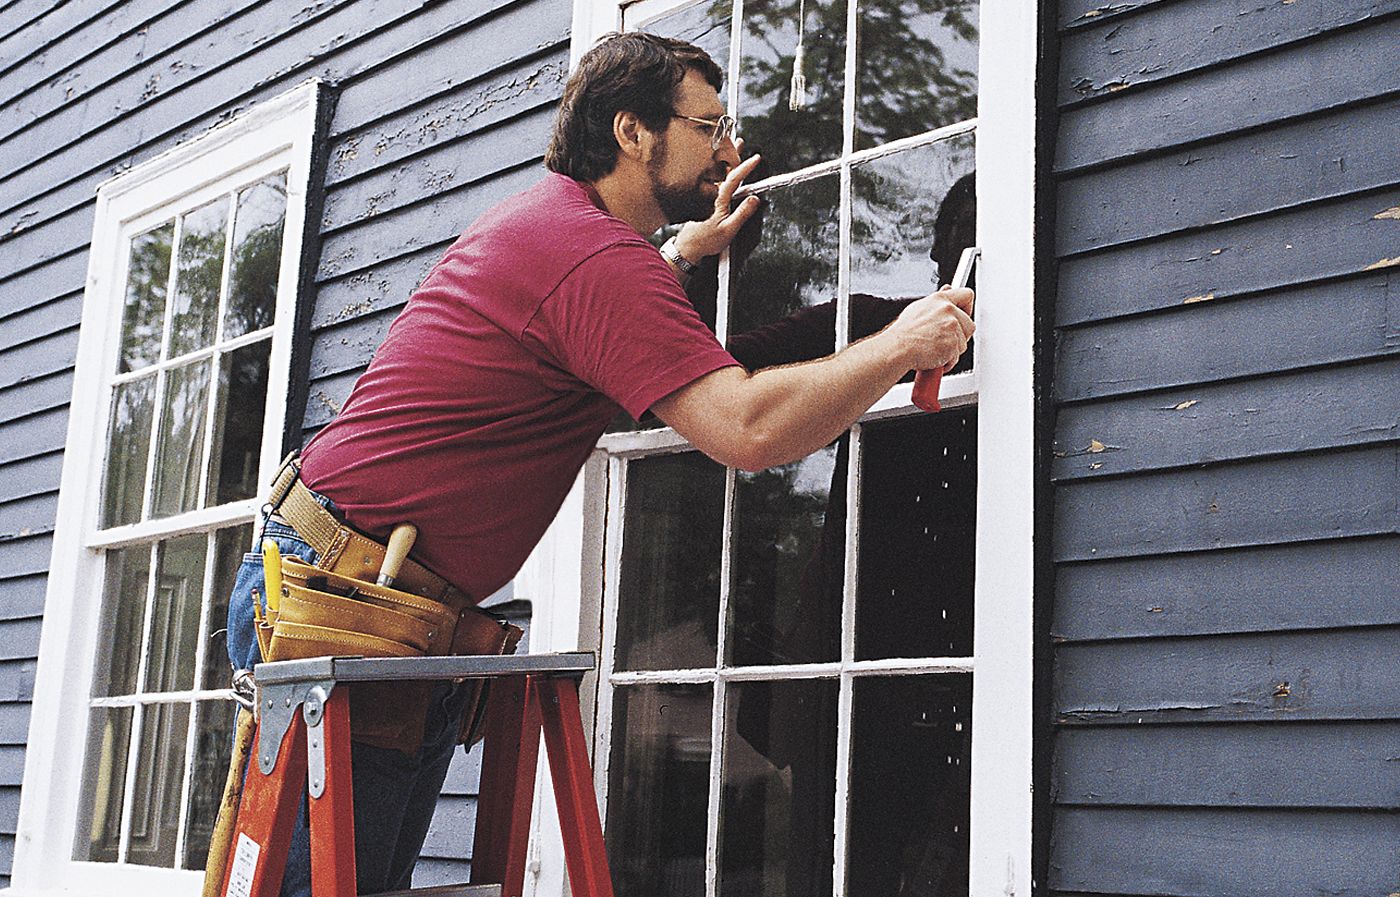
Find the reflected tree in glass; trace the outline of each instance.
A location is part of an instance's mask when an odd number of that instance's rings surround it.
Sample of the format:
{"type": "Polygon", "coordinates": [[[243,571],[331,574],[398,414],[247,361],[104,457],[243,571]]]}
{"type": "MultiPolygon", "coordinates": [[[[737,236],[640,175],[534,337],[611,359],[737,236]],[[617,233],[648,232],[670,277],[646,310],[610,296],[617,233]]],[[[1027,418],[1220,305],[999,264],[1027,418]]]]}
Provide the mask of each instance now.
{"type": "Polygon", "coordinates": [[[141,518],[153,421],[156,374],[150,374],[115,386],[113,391],[103,486],[101,526],[108,527],[138,522],[141,518]]]}
{"type": "Polygon", "coordinates": [[[183,218],[177,252],[177,270],[167,357],[173,358],[209,345],[214,341],[225,254],[229,203],[226,196],[187,213],[183,218]]]}
{"type": "Polygon", "coordinates": [[[254,497],[258,488],[258,466],[262,442],[271,339],[264,339],[219,356],[218,408],[215,415],[208,489],[210,505],[254,497]]]}
{"type": "Polygon", "coordinates": [[[157,446],[151,517],[163,517],[195,509],[198,505],[205,434],[205,423],[210,374],[210,361],[197,361],[171,370],[167,374],[157,446]]]}
{"type": "Polygon", "coordinates": [[[130,249],[122,323],[122,333],[118,372],[122,373],[148,366],[159,360],[170,272],[174,221],[133,238],[130,249]]]}
{"type": "Polygon", "coordinates": [[[274,318],[286,206],[286,171],[271,176],[241,191],[238,196],[235,214],[230,267],[228,300],[222,337],[229,339],[270,326],[274,318]]]}

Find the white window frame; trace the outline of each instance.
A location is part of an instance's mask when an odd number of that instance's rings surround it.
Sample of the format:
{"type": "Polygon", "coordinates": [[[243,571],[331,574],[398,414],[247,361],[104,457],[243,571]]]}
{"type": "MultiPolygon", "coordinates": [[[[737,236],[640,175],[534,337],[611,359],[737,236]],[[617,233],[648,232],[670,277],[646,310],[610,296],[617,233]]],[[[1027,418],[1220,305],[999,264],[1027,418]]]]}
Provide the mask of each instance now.
{"type": "MultiPolygon", "coordinates": [[[[1030,895],[1032,883],[1032,641],[1034,558],[1034,252],[1038,4],[1009,0],[981,0],[976,161],[979,216],[978,325],[976,374],[945,378],[941,395],[945,405],[974,397],[978,407],[978,476],[974,646],[970,895],[1030,895]]],[[[533,601],[533,650],[599,649],[603,584],[602,530],[608,502],[609,461],[601,450],[583,473],[565,505],[517,580],[520,593],[533,601]]],[[[536,796],[546,827],[534,845],[527,894],[564,894],[562,858],[552,822],[552,794],[536,796]]],[[[575,0],[571,60],[573,66],[598,37],[623,25],[621,0],[575,0]]],[[[659,448],[676,444],[674,435],[662,433],[605,437],[604,448],[659,448]]],[[[896,386],[864,420],[909,408],[909,387],[896,386]]],[[[642,0],[647,18],[688,4],[689,0],[642,0]]],[[[606,746],[606,733],[599,732],[595,743],[606,746]]],[[[594,778],[601,794],[607,782],[594,778]]]]}
{"type": "MultiPolygon", "coordinates": [[[[320,82],[314,78],[100,185],[92,241],[37,670],[10,894],[109,895],[115,893],[193,895],[203,885],[201,872],[73,860],[75,832],[89,820],[78,819],[93,667],[100,634],[104,550],[254,520],[260,499],[253,498],[156,520],[100,530],[99,516],[110,404],[108,389],[120,339],[128,240],[145,228],[275,171],[287,169],[287,197],[258,482],[268,482],[280,461],[286,414],[291,346],[320,82]]],[[[189,698],[210,696],[196,690],[189,698]]]]}

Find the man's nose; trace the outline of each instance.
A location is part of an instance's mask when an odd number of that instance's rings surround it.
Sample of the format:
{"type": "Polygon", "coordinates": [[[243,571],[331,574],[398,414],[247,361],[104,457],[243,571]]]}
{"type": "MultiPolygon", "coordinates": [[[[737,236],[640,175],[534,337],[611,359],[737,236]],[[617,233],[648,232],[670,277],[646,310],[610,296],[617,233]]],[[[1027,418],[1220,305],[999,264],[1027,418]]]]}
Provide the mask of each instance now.
{"type": "Polygon", "coordinates": [[[738,149],[733,139],[726,135],[721,140],[719,145],[715,150],[715,158],[719,161],[725,163],[727,169],[731,169],[739,164],[740,160],[738,149]]]}

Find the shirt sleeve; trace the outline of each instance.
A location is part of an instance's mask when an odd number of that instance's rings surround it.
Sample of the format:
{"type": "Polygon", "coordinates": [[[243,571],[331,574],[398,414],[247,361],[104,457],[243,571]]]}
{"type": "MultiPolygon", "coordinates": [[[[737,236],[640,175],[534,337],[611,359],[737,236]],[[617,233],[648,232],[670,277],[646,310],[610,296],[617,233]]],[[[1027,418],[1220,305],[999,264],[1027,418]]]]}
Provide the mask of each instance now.
{"type": "Polygon", "coordinates": [[[640,239],[611,245],[581,262],[541,304],[523,333],[526,343],[591,388],[609,397],[636,419],[660,399],[714,370],[739,364],[716,340],[687,298],[667,265],[654,248],[640,239]]]}

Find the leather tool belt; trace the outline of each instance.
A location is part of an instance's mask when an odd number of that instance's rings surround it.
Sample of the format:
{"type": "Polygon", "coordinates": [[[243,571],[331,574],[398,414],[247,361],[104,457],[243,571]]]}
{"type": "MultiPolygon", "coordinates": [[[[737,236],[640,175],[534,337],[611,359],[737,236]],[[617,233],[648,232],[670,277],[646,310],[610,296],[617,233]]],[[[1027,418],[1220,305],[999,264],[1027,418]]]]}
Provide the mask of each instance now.
{"type": "MultiPolygon", "coordinates": [[[[391,587],[374,584],[386,551],[385,545],[345,525],[300,482],[298,461],[294,455],[285,460],[273,484],[269,499],[273,515],[292,527],[319,555],[315,566],[288,555],[282,558],[283,583],[278,612],[260,623],[259,643],[267,643],[266,660],[284,660],[323,656],[360,656],[505,655],[514,653],[523,631],[477,608],[471,597],[410,557],[405,559],[391,587]]],[[[350,688],[352,738],[359,741],[412,754],[421,746],[434,682],[355,682],[350,688]]],[[[474,679],[461,686],[470,689],[459,739],[465,745],[480,740],[487,681],[474,679]]]]}

